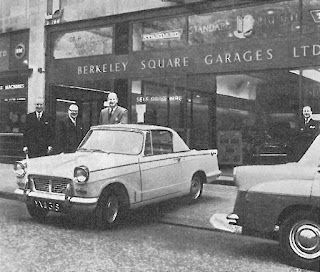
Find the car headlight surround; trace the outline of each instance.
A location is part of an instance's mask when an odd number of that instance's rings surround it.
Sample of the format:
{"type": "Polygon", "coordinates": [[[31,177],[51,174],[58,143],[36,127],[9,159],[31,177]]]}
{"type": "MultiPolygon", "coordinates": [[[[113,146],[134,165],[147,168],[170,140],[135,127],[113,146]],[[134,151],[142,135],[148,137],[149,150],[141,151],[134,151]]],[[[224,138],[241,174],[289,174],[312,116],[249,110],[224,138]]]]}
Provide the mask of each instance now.
{"type": "Polygon", "coordinates": [[[19,178],[23,178],[26,174],[26,172],[27,164],[19,161],[14,163],[14,171],[15,175],[19,178]]]}
{"type": "Polygon", "coordinates": [[[89,178],[89,168],[83,165],[81,166],[75,167],[74,172],[74,177],[76,181],[80,184],[83,184],[87,182],[89,178]]]}

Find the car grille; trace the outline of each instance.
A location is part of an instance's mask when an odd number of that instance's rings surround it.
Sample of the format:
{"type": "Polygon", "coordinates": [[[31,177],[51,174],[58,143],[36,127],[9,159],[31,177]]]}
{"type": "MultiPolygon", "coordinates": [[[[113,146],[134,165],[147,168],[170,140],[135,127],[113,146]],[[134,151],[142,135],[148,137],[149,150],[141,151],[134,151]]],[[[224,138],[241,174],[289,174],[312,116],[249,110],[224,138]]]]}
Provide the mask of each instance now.
{"type": "Polygon", "coordinates": [[[34,184],[34,188],[38,191],[50,192],[55,193],[64,193],[66,189],[68,184],[71,182],[70,179],[65,179],[57,177],[37,176],[30,176],[29,179],[34,184]]]}

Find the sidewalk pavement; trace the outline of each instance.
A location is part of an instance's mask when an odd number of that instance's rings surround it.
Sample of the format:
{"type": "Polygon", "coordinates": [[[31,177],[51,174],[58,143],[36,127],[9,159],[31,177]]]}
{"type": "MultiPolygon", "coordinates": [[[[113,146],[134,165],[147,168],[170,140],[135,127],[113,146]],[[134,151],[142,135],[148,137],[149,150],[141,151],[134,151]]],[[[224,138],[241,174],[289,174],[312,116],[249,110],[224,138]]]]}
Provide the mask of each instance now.
{"type": "MultiPolygon", "coordinates": [[[[225,218],[225,215],[232,212],[236,196],[236,189],[232,182],[232,177],[228,176],[221,176],[214,184],[204,184],[202,196],[196,203],[190,204],[187,198],[170,201],[161,204],[161,212],[160,221],[164,223],[179,225],[210,230],[222,229],[233,232],[233,230],[228,230],[231,226],[221,227],[224,223],[218,218],[225,218]]],[[[17,186],[12,164],[0,164],[0,198],[4,198],[13,200],[17,200],[13,193],[17,186]]]]}

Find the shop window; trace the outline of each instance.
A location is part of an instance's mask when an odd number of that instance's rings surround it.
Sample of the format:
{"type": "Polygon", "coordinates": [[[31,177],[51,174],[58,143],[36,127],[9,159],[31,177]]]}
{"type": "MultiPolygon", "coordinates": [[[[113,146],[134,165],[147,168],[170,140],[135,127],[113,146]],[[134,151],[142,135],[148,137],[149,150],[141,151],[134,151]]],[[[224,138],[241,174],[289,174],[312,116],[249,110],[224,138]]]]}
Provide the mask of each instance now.
{"type": "Polygon", "coordinates": [[[133,51],[153,50],[157,49],[176,48],[187,47],[187,21],[185,17],[178,17],[176,18],[161,19],[146,21],[133,24],[133,51]]]}
{"type": "Polygon", "coordinates": [[[24,126],[26,121],[27,109],[27,103],[25,97],[14,96],[16,97],[8,97],[0,98],[0,133],[22,133],[24,130],[24,126]]]}
{"type": "MultiPolygon", "coordinates": [[[[268,71],[239,75],[235,75],[217,76],[217,120],[216,124],[217,128],[219,156],[219,162],[222,164],[246,164],[255,163],[255,159],[259,156],[258,150],[264,148],[263,145],[270,144],[277,145],[282,148],[285,153],[286,159],[289,159],[289,151],[284,149],[291,146],[297,132],[299,119],[299,99],[300,95],[299,84],[299,75],[295,74],[292,70],[272,70],[268,71]]],[[[275,164],[280,157],[282,160],[284,152],[272,158],[275,164]]]]}
{"type": "Polygon", "coordinates": [[[213,102],[212,98],[214,94],[215,86],[214,75],[190,75],[187,79],[182,77],[151,78],[132,81],[132,122],[164,126],[173,128],[191,148],[202,149],[213,147],[214,143],[212,138],[213,130],[213,121],[212,114],[213,102]]]}
{"type": "Polygon", "coordinates": [[[129,23],[125,22],[124,23],[120,23],[116,24],[115,29],[115,54],[117,55],[128,54],[129,50],[129,23]]]}
{"type": "Polygon", "coordinates": [[[311,107],[313,112],[313,118],[314,118],[320,121],[320,68],[318,67],[313,67],[309,68],[306,68],[298,70],[291,70],[291,72],[301,76],[301,89],[302,87],[301,93],[302,99],[301,103],[301,107],[307,105],[311,107]]]}
{"type": "Polygon", "coordinates": [[[213,97],[215,92],[215,79],[214,75],[210,74],[198,74],[196,75],[189,75],[187,79],[188,92],[187,107],[188,107],[187,112],[188,116],[187,120],[187,125],[190,131],[190,147],[197,149],[206,149],[215,147],[214,139],[212,138],[214,122],[212,114],[212,109],[214,106],[212,102],[213,97]]]}
{"type": "Polygon", "coordinates": [[[133,122],[142,123],[172,127],[176,129],[183,128],[185,112],[186,95],[184,91],[184,80],[182,80],[178,77],[174,78],[161,78],[145,79],[141,81],[132,81],[132,96],[133,114],[132,118],[133,122]]]}
{"type": "Polygon", "coordinates": [[[58,59],[73,58],[89,56],[98,55],[112,54],[113,38],[113,27],[97,27],[94,28],[64,32],[55,33],[53,37],[53,58],[58,59]]]}
{"type": "Polygon", "coordinates": [[[320,28],[320,3],[319,1],[309,0],[303,0],[302,3],[303,7],[302,14],[302,32],[305,33],[310,33],[319,32],[320,28]]]}
{"type": "Polygon", "coordinates": [[[188,20],[189,24],[189,37],[188,44],[193,45],[226,42],[230,42],[248,38],[253,39],[267,39],[299,34],[300,29],[299,12],[299,0],[295,0],[293,1],[289,1],[242,8],[222,11],[205,14],[200,14],[189,16],[188,20]]]}

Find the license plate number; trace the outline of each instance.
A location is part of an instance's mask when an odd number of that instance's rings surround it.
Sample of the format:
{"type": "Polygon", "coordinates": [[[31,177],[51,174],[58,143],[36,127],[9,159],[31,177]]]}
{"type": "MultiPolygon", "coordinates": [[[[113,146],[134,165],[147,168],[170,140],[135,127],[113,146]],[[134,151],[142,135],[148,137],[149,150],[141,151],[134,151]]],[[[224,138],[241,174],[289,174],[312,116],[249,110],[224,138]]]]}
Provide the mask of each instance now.
{"type": "Polygon", "coordinates": [[[59,203],[47,201],[39,200],[34,200],[34,203],[36,207],[47,210],[56,212],[60,212],[61,208],[61,205],[59,203]]]}

